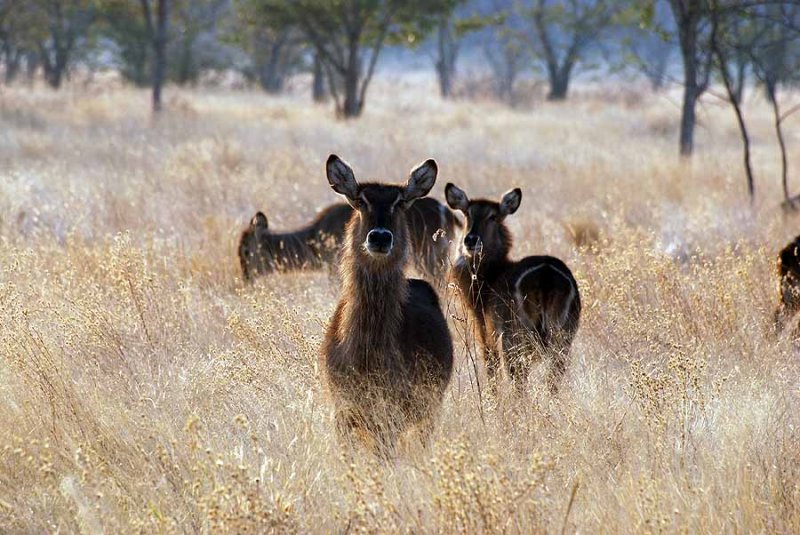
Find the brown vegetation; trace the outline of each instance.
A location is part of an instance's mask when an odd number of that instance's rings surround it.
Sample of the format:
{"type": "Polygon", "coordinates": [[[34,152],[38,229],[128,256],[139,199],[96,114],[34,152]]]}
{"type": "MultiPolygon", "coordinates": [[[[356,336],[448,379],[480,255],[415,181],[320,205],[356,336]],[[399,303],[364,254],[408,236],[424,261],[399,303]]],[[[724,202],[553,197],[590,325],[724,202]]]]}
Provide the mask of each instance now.
{"type": "MultiPolygon", "coordinates": [[[[58,94],[38,88],[2,89],[0,101],[0,379],[0,532],[325,532],[708,532],[800,533],[799,358],[787,337],[774,337],[776,294],[775,254],[800,228],[775,209],[782,196],[770,106],[754,96],[743,101],[753,135],[758,195],[752,208],[747,198],[738,140],[725,136],[736,120],[727,108],[705,101],[693,164],[677,161],[673,138],[645,135],[655,118],[670,117],[678,125],[680,90],[644,94],[638,108],[594,100],[616,87],[578,85],[569,106],[544,103],[521,113],[495,103],[444,102],[431,97],[435,79],[377,77],[367,113],[356,122],[335,122],[330,109],[309,107],[307,93],[274,98],[255,93],[167,89],[165,97],[187,103],[192,113],[167,109],[155,124],[149,119],[149,93],[125,88],[96,95],[67,84],[58,94]],[[543,388],[546,366],[534,366],[522,410],[511,410],[481,392],[485,376],[469,315],[450,287],[439,297],[454,337],[455,367],[427,450],[401,443],[396,461],[385,463],[364,454],[343,458],[317,356],[341,283],[319,272],[292,272],[251,287],[242,285],[237,250],[241,229],[261,206],[275,207],[270,226],[298,229],[318,207],[335,203],[319,164],[333,150],[345,151],[367,175],[399,179],[411,155],[435,155],[443,172],[431,195],[441,199],[447,179],[480,197],[519,185],[527,193],[524,208],[507,220],[518,252],[546,251],[568,263],[578,281],[584,306],[570,365],[555,398],[543,388]],[[589,217],[601,230],[602,246],[587,255],[564,233],[564,222],[589,217]],[[689,262],[675,262],[675,247],[690,251],[689,262]]],[[[785,122],[787,139],[797,138],[797,114],[785,122]]],[[[790,169],[800,169],[800,153],[790,153],[790,169]]]]}

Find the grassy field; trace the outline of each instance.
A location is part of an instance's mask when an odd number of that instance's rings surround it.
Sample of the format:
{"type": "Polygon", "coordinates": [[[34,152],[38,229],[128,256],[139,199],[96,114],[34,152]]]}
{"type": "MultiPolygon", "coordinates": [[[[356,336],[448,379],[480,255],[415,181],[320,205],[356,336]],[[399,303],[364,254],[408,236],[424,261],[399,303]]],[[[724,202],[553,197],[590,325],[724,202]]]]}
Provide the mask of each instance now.
{"type": "MultiPolygon", "coordinates": [[[[169,90],[166,115],[153,123],[145,91],[73,86],[58,93],[19,87],[0,92],[0,532],[88,532],[352,532],[800,532],[800,358],[789,340],[772,335],[771,322],[777,295],[774,254],[800,229],[800,220],[780,216],[779,162],[768,109],[758,94],[748,97],[745,108],[753,127],[758,198],[752,208],[747,200],[736,124],[730,109],[711,96],[701,105],[697,155],[689,164],[677,159],[678,91],[659,94],[602,85],[579,87],[567,104],[534,103],[516,111],[492,102],[441,102],[429,80],[377,79],[362,120],[337,123],[329,108],[310,106],[306,94],[274,98],[257,93],[169,90]],[[337,198],[324,180],[324,160],[333,151],[352,163],[358,176],[403,181],[412,165],[433,156],[442,170],[433,194],[440,199],[447,180],[475,195],[497,196],[516,185],[523,189],[522,208],[510,220],[517,256],[546,253],[564,258],[578,278],[585,308],[565,383],[557,398],[550,397],[538,368],[524,400],[487,398],[477,384],[485,378],[468,322],[452,288],[443,292],[457,351],[456,370],[431,447],[427,451],[407,442],[394,462],[381,462],[363,451],[343,452],[333,434],[331,405],[317,366],[318,349],[339,288],[329,273],[276,276],[249,287],[241,282],[236,253],[239,234],[257,208],[266,212],[274,229],[291,228],[337,198]]],[[[800,116],[786,123],[792,170],[800,169],[800,116]]]]}

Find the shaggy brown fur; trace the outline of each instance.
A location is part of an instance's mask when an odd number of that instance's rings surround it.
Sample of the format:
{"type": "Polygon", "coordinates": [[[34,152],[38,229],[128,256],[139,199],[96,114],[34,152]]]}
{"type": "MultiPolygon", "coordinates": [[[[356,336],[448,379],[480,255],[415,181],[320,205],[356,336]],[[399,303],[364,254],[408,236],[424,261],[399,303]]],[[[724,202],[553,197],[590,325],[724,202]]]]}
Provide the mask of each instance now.
{"type": "Polygon", "coordinates": [[[262,212],[258,212],[252,219],[249,227],[241,236],[239,248],[239,256],[244,278],[249,281],[256,276],[275,272],[321,269],[333,262],[337,255],[347,221],[352,214],[352,208],[346,204],[335,204],[321,211],[310,224],[296,231],[284,233],[271,233],[268,226],[268,220],[262,212]]]}
{"type": "Polygon", "coordinates": [[[561,260],[548,256],[531,256],[515,262],[509,259],[512,239],[503,219],[517,210],[521,201],[521,191],[516,189],[506,193],[500,203],[486,200],[470,201],[464,192],[452,184],[448,184],[445,191],[449,207],[463,212],[466,218],[465,234],[461,246],[461,253],[451,269],[451,277],[475,317],[491,386],[496,389],[496,373],[500,365],[497,346],[502,344],[502,353],[508,373],[519,391],[523,389],[532,361],[545,356],[550,358],[547,385],[554,394],[566,370],[568,353],[579,324],[581,302],[577,284],[570,270],[561,260]]]}
{"type": "Polygon", "coordinates": [[[408,209],[415,200],[427,194],[435,182],[437,170],[435,162],[429,160],[414,170],[405,187],[372,183],[358,184],[349,166],[333,154],[327,162],[328,179],[334,190],[344,195],[356,210],[348,226],[341,264],[342,294],[325,337],[321,353],[321,365],[335,401],[337,431],[346,438],[359,430],[369,433],[384,454],[391,454],[399,433],[414,424],[420,424],[424,433],[430,431],[452,372],[453,352],[451,337],[436,294],[430,285],[424,281],[405,278],[403,271],[409,252],[408,209]]]}
{"type": "MultiPolygon", "coordinates": [[[[800,309],[800,235],[783,248],[778,255],[777,268],[779,279],[779,303],[775,313],[775,326],[778,333],[785,329],[786,322],[795,316],[800,309]]],[[[800,326],[795,329],[796,333],[800,332],[800,326]]]]}
{"type": "MultiPolygon", "coordinates": [[[[294,232],[270,234],[267,217],[260,211],[252,218],[249,228],[242,233],[239,248],[239,257],[243,275],[246,280],[275,271],[317,270],[333,264],[344,239],[346,225],[353,213],[352,207],[344,202],[329,206],[320,212],[310,224],[294,232]]],[[[449,249],[449,239],[453,239],[456,228],[460,225],[454,214],[446,206],[431,198],[423,198],[410,207],[407,214],[414,265],[417,271],[433,282],[441,280],[446,272],[449,249]],[[440,229],[447,237],[435,236],[440,229]]]]}

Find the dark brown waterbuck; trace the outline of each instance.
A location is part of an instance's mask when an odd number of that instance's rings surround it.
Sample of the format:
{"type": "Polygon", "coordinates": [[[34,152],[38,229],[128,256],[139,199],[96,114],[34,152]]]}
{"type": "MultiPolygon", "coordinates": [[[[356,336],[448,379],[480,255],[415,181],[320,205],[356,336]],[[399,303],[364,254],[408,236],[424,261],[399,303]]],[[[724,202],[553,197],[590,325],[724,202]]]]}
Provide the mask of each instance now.
{"type": "Polygon", "coordinates": [[[550,359],[547,381],[551,392],[555,393],[566,370],[569,349],[579,324],[581,301],[576,281],[568,267],[559,259],[548,256],[531,256],[515,261],[508,259],[513,239],[503,220],[518,210],[521,200],[520,188],[507,192],[499,203],[488,200],[470,200],[464,191],[449,183],[445,191],[448,206],[465,214],[466,223],[459,256],[451,269],[451,276],[474,316],[491,386],[495,388],[496,376],[501,361],[498,355],[498,345],[502,347],[502,356],[509,374],[519,392],[523,390],[532,361],[545,357],[550,359]]]}
{"type": "MultiPolygon", "coordinates": [[[[784,247],[778,255],[777,268],[779,279],[779,303],[775,313],[775,326],[778,333],[784,329],[787,321],[793,318],[800,309],[800,235],[784,247]]],[[[800,331],[800,327],[794,331],[800,331]]]]}
{"type": "Polygon", "coordinates": [[[437,167],[433,160],[428,160],[413,170],[405,186],[370,183],[358,183],[350,166],[332,154],[326,164],[328,182],[334,190],[345,197],[355,210],[348,224],[340,267],[343,286],[339,302],[327,331],[321,353],[321,364],[335,403],[337,431],[345,438],[359,431],[368,433],[382,452],[390,454],[400,433],[413,424],[419,425],[423,433],[430,432],[452,372],[453,354],[452,340],[436,294],[426,281],[405,278],[404,269],[412,249],[408,219],[411,206],[430,191],[436,181],[437,167]]]}
{"type": "MultiPolygon", "coordinates": [[[[277,233],[270,232],[267,217],[260,211],[252,219],[249,227],[240,237],[239,256],[244,278],[249,281],[256,276],[276,272],[322,269],[334,263],[344,238],[345,228],[353,213],[353,208],[344,202],[330,206],[321,211],[309,225],[293,232],[277,233]]],[[[413,264],[418,271],[433,280],[440,280],[446,271],[449,249],[449,239],[453,238],[459,221],[446,206],[431,198],[425,198],[416,203],[407,211],[407,219],[410,231],[410,243],[413,254],[413,264]],[[445,237],[439,236],[439,230],[445,233],[445,237]]]]}
{"type": "Polygon", "coordinates": [[[335,204],[321,211],[310,224],[293,232],[277,233],[270,232],[268,219],[262,212],[258,212],[251,220],[249,228],[242,234],[239,247],[239,256],[244,278],[250,280],[256,276],[276,272],[322,269],[333,262],[337,255],[346,223],[352,213],[350,206],[346,204],[335,204]]]}

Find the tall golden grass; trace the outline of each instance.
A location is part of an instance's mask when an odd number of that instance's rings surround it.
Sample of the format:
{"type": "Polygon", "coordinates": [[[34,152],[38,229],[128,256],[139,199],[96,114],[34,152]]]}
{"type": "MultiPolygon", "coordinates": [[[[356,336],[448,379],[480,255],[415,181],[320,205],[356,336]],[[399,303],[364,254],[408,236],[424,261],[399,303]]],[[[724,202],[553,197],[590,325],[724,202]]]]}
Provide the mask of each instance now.
{"type": "MultiPolygon", "coordinates": [[[[800,358],[789,340],[772,336],[771,319],[776,297],[774,255],[800,224],[781,217],[778,161],[767,106],[754,94],[744,106],[753,126],[758,197],[751,207],[746,197],[736,126],[729,109],[711,96],[701,106],[697,154],[690,164],[677,159],[678,93],[656,95],[603,85],[579,87],[570,102],[510,110],[490,102],[440,102],[430,84],[385,78],[377,81],[363,119],[337,123],[328,108],[310,106],[305,95],[276,98],[245,92],[170,90],[166,114],[155,122],[148,114],[146,93],[123,88],[106,91],[3,89],[0,95],[0,459],[0,531],[5,532],[566,532],[800,532],[800,358]],[[546,253],[563,257],[579,279],[585,309],[568,373],[558,398],[549,396],[538,368],[523,399],[482,392],[483,371],[466,314],[451,288],[442,292],[457,350],[457,367],[433,441],[426,450],[409,441],[394,461],[382,461],[359,449],[342,451],[333,432],[331,408],[317,368],[317,349],[337,296],[338,282],[328,272],[273,276],[249,288],[241,282],[235,250],[238,235],[256,209],[264,209],[275,229],[296,226],[337,197],[326,186],[322,162],[333,151],[373,178],[402,181],[413,164],[434,156],[442,169],[435,195],[451,180],[477,194],[496,196],[515,185],[523,189],[522,208],[510,220],[517,256],[546,253]]],[[[798,118],[786,123],[791,147],[800,146],[798,118]]],[[[789,165],[800,170],[796,149],[789,165]]]]}

